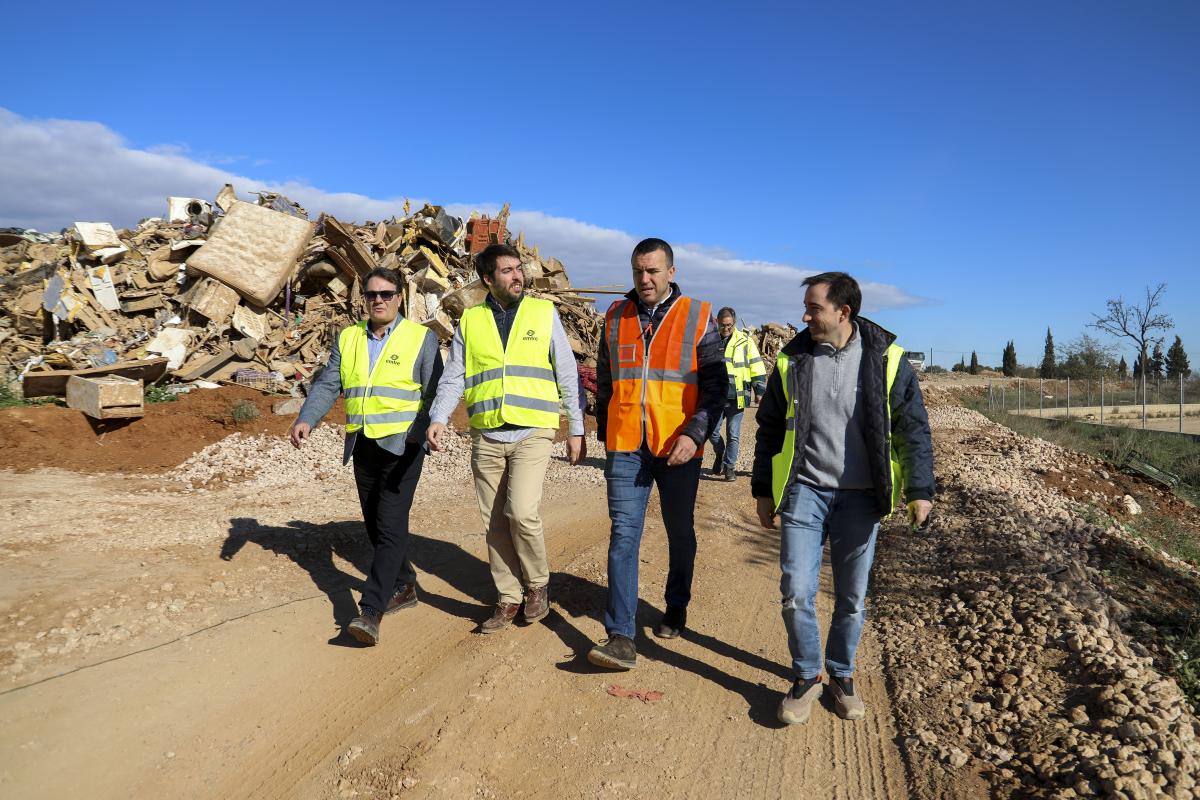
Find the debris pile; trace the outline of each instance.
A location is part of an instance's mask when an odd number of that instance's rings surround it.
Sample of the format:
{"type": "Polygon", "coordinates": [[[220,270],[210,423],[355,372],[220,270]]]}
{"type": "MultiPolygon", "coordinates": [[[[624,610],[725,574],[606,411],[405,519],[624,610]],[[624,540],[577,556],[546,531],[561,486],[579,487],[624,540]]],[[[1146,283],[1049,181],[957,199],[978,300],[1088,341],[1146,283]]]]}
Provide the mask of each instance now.
{"type": "Polygon", "coordinates": [[[581,366],[593,367],[603,322],[591,299],[573,290],[563,264],[509,233],[507,205],[495,218],[474,214],[465,221],[432,204],[412,213],[406,201],[402,218],[356,225],[325,215],[310,221],[307,210],[284,196],[259,191],[255,200],[239,200],[228,183],[211,203],[198,198],[168,197],[166,217],[144,219],[133,229],[115,229],[107,222],[78,222],[57,236],[17,229],[0,229],[0,358],[7,371],[21,375],[24,396],[63,395],[70,376],[118,375],[143,381],[206,386],[235,382],[270,392],[300,396],[313,371],[325,362],[337,331],[361,317],[363,278],[374,267],[394,268],[402,277],[403,312],[448,342],[462,311],[484,299],[487,291],[473,270],[471,257],[493,243],[510,243],[522,253],[530,294],[554,300],[581,366]]]}

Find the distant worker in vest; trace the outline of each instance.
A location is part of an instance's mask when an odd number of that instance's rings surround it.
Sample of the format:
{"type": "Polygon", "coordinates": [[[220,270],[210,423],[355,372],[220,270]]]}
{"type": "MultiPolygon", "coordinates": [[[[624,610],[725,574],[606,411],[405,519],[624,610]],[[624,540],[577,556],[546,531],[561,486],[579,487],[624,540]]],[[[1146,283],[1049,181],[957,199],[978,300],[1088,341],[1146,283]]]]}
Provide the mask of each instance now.
{"type": "Polygon", "coordinates": [[[525,278],[519,251],[506,244],[492,244],[475,257],[476,271],[489,292],[484,302],[465,311],[453,338],[449,357],[431,413],[427,439],[431,449],[439,451],[448,420],[465,392],[472,447],[471,461],[477,499],[486,534],[490,570],[499,596],[493,615],[480,625],[480,632],[492,635],[509,627],[524,603],[523,618],[529,624],[549,615],[549,568],[540,508],[544,480],[560,421],[560,407],[566,407],[568,420],[566,451],[569,463],[578,465],[586,455],[578,366],[553,302],[525,296],[525,278]]]}
{"type": "Polygon", "coordinates": [[[865,602],[879,524],[905,498],[910,526],[923,526],[931,510],[934,493],[933,459],[929,425],[917,379],[894,335],[859,315],[862,299],[858,283],[845,272],[827,272],[804,279],[804,329],[780,351],[756,417],[758,428],[751,483],[762,527],[774,530],[779,516],[782,607],[795,680],[778,708],[777,717],[786,724],[804,723],[824,688],[822,673],[827,671],[834,709],[844,719],[863,719],[866,708],[854,685],[855,655],[866,618],[865,602]],[[823,657],[815,605],[825,542],[829,542],[834,608],[823,657]]]}
{"type": "Polygon", "coordinates": [[[631,255],[634,289],[608,309],[597,360],[597,436],[605,441],[607,452],[605,471],[611,527],[608,561],[608,600],[603,622],[608,637],[587,653],[591,664],[610,669],[632,669],[636,664],[635,617],[638,604],[639,552],[648,502],[653,486],[657,484],[669,551],[664,614],[653,632],[660,638],[678,638],[686,624],[697,544],[694,523],[694,509],[702,465],[703,445],[721,415],[726,393],[725,363],[710,304],[685,296],[674,281],[676,270],[671,246],[659,238],[640,241],[631,255]]]}
{"type": "Polygon", "coordinates": [[[375,550],[370,570],[362,589],[359,615],[349,623],[348,632],[361,643],[374,646],[379,640],[382,617],[418,604],[416,576],[409,557],[409,515],[424,460],[423,439],[442,366],[438,340],[433,331],[400,315],[400,276],[393,270],[378,267],[367,274],[364,294],[369,319],[342,330],[333,345],[329,361],[314,382],[289,435],[297,449],[308,441],[312,429],[330,411],[339,395],[345,397],[346,429],[343,464],[353,458],[353,469],[367,534],[375,550]]]}
{"type": "Polygon", "coordinates": [[[757,347],[746,331],[737,328],[737,316],[734,308],[722,307],[717,314],[717,327],[722,343],[728,380],[728,388],[722,414],[725,424],[725,440],[722,439],[719,419],[710,438],[714,451],[713,474],[731,482],[735,480],[735,470],[740,448],[740,434],[744,410],[751,405],[752,395],[761,399],[766,390],[766,369],[757,347]]]}

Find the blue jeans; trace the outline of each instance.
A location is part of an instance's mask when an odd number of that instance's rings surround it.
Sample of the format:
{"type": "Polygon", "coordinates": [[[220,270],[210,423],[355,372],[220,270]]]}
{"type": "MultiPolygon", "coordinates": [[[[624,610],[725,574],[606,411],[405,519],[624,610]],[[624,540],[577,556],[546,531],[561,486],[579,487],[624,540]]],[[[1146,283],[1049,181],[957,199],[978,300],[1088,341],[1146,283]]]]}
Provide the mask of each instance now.
{"type": "Polygon", "coordinates": [[[608,599],[603,622],[608,635],[619,634],[633,639],[635,635],[635,617],[638,601],[638,573],[640,545],[647,506],[653,484],[658,486],[662,515],[668,541],[669,565],[665,595],[666,606],[685,609],[690,601],[694,562],[697,547],[694,524],[694,510],[701,468],[701,458],[695,458],[683,465],[668,467],[666,458],[657,458],[644,446],[637,452],[611,452],[607,454],[605,471],[611,528],[608,562],[608,599]]]}
{"type": "Polygon", "coordinates": [[[740,433],[744,410],[733,405],[723,408],[723,418],[725,422],[725,441],[723,441],[720,432],[721,420],[718,420],[709,439],[714,449],[714,466],[720,464],[727,468],[732,469],[736,464],[739,451],[740,439],[740,433]]]}
{"type": "Polygon", "coordinates": [[[829,541],[835,603],[823,662],[829,674],[840,677],[850,676],[854,673],[855,655],[866,618],[865,603],[880,517],[872,490],[820,489],[796,482],[789,489],[780,506],[782,615],[786,627],[794,674],[798,679],[812,679],[822,673],[821,644],[815,605],[825,540],[829,541]]]}

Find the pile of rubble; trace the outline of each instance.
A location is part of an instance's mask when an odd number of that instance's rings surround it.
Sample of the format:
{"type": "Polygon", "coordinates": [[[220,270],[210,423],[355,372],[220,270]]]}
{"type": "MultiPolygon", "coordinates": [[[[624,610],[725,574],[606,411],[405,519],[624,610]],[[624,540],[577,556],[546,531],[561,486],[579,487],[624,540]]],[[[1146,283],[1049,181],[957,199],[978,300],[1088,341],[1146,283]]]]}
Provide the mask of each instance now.
{"type": "Polygon", "coordinates": [[[168,197],[166,217],[145,219],[133,230],[115,229],[108,223],[79,222],[58,236],[13,229],[0,230],[0,352],[6,372],[20,374],[25,397],[63,394],[69,376],[119,375],[151,382],[209,386],[231,382],[298,397],[314,370],[324,363],[336,332],[360,318],[364,275],[379,265],[401,273],[404,314],[434,330],[445,344],[463,310],[482,301],[487,291],[474,272],[471,257],[492,243],[506,242],[518,247],[527,270],[528,293],[555,301],[577,358],[583,368],[593,367],[603,321],[590,299],[572,290],[563,264],[507,232],[507,205],[496,218],[474,214],[465,221],[429,204],[412,214],[406,201],[402,218],[361,225],[346,224],[326,214],[311,222],[305,209],[283,196],[259,191],[254,202],[237,199],[232,186],[226,185],[212,203],[196,198],[168,197]]]}

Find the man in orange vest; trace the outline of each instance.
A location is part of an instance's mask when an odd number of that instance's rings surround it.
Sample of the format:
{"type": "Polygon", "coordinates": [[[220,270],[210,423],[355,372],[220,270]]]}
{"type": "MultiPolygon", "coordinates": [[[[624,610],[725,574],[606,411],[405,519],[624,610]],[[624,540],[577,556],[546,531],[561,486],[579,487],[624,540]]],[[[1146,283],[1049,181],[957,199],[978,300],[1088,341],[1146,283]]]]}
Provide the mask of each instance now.
{"type": "Polygon", "coordinates": [[[634,289],[608,310],[597,361],[597,437],[605,442],[608,504],[612,523],[608,560],[609,591],[604,623],[608,638],[587,653],[590,663],[610,669],[631,669],[636,664],[635,615],[638,602],[638,569],[640,542],[651,488],[657,484],[669,548],[669,567],[665,594],[666,610],[654,633],[661,638],[678,638],[686,623],[696,549],[694,508],[701,469],[703,444],[718,421],[725,401],[727,378],[724,356],[710,304],[683,295],[674,279],[673,251],[667,242],[652,237],[637,244],[632,255],[634,289]]]}

